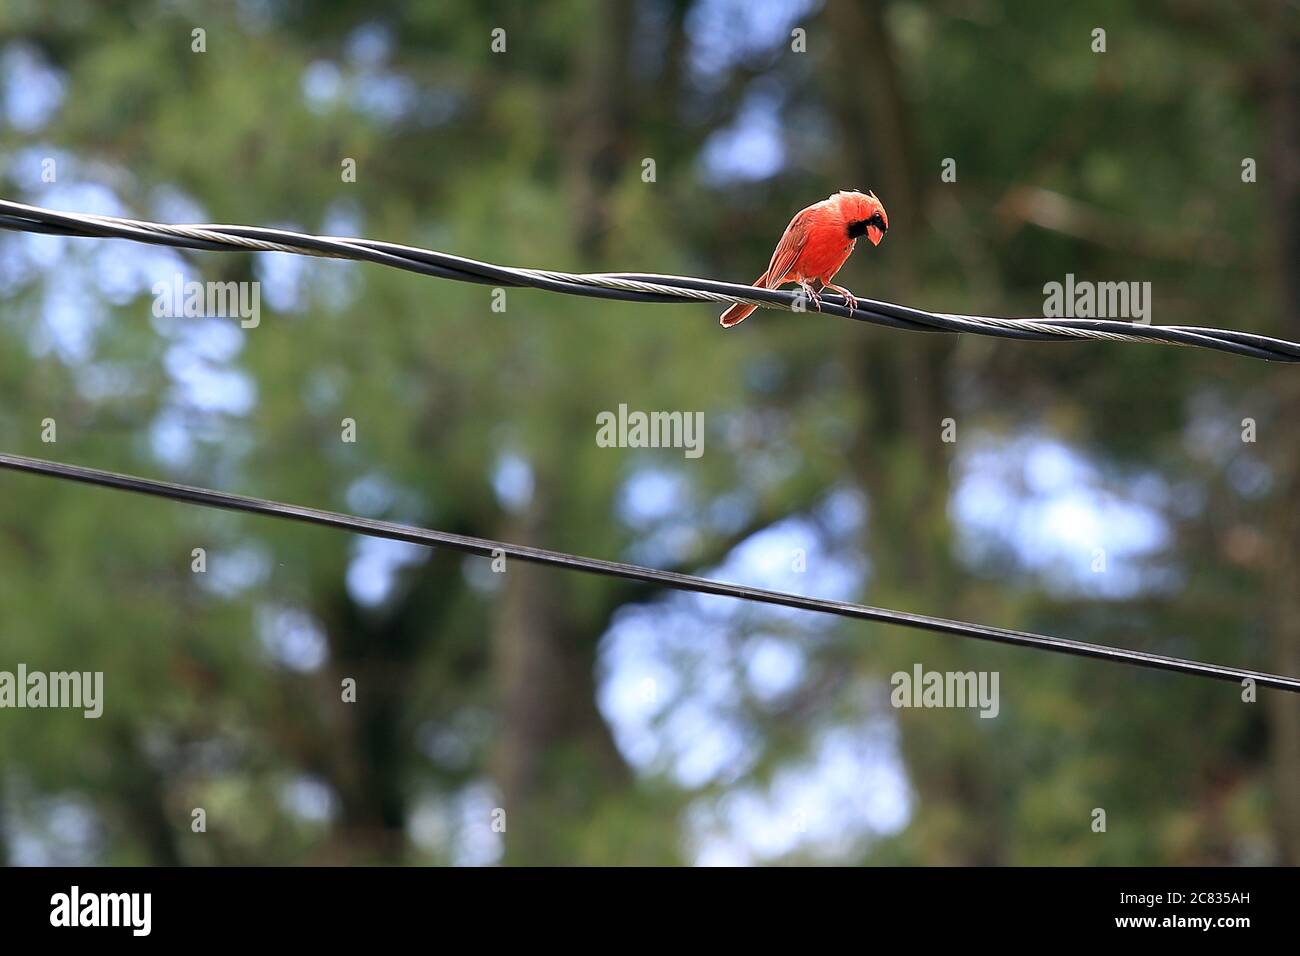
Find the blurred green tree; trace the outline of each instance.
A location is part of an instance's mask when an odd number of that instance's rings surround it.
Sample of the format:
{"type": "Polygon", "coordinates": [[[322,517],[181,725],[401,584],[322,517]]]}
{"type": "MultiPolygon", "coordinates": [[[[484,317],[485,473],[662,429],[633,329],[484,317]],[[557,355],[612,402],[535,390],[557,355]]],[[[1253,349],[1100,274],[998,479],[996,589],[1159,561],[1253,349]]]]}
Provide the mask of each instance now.
{"type": "MultiPolygon", "coordinates": [[[[9,860],[131,863],[368,862],[668,863],[713,858],[929,863],[1300,862],[1300,712],[1275,693],[1250,706],[1234,688],[861,625],[837,626],[658,594],[640,586],[371,544],[334,534],[6,475],[0,494],[1,665],[105,671],[105,716],[29,711],[0,713],[0,852],[9,860]],[[889,675],[921,661],[930,670],[999,670],[1004,698],[999,717],[886,706],[889,675]],[[891,825],[871,802],[889,789],[869,756],[834,787],[838,743],[872,741],[882,726],[906,781],[891,825]],[[645,719],[634,734],[613,690],[645,678],[645,719]],[[647,647],[656,667],[620,664],[626,647],[647,647]],[[776,691],[757,678],[772,655],[784,663],[776,691]],[[1095,807],[1108,810],[1105,838],[1090,828],[1095,807]]],[[[589,554],[723,573],[804,552],[803,587],[905,608],[1300,673],[1295,371],[1217,355],[1128,345],[1035,345],[896,333],[823,318],[763,313],[724,335],[706,308],[638,306],[510,290],[495,312],[492,291],[352,264],[264,255],[177,254],[118,242],[0,235],[0,434],[10,450],[589,554]],[[175,273],[263,283],[262,323],[153,318],[151,288],[175,273]],[[595,415],[619,407],[704,411],[705,455],[598,448],[595,415]],[[1047,466],[1064,472],[1065,524],[1041,502],[1047,466]],[[1242,419],[1257,422],[1258,442],[1239,440],[1242,419]]],[[[858,294],[980,314],[1039,314],[1044,283],[1076,276],[1153,283],[1156,322],[1219,325],[1300,337],[1296,14],[1284,0],[1237,8],[1188,0],[1061,7],[1022,0],[763,3],[717,0],[434,4],[83,2],[10,2],[0,14],[4,195],[41,204],[162,219],[277,224],[430,246],[503,263],[752,277],[793,211],[839,188],[874,188],[892,214],[888,241],[851,259],[842,280],[858,294]]]]}

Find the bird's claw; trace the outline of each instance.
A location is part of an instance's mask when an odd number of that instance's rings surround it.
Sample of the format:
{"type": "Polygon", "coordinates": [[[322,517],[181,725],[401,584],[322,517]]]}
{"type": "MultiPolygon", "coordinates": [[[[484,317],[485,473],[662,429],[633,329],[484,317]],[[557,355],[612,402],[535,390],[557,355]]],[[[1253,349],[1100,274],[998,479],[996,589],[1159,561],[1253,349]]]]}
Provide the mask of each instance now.
{"type": "Polygon", "coordinates": [[[846,307],[851,311],[856,310],[858,302],[856,298],[850,291],[845,288],[831,284],[827,284],[824,288],[828,288],[844,297],[846,307]]]}
{"type": "Polygon", "coordinates": [[[817,291],[813,289],[811,285],[801,282],[799,285],[805,296],[815,309],[821,312],[821,298],[817,291]]]}

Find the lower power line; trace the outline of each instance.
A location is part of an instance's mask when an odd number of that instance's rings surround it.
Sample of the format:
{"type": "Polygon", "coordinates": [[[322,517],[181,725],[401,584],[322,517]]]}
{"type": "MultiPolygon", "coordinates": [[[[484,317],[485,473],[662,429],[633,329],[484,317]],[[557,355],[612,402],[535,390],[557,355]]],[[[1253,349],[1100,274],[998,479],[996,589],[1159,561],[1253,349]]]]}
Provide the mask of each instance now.
{"type": "Polygon", "coordinates": [[[1258,685],[1300,694],[1300,678],[1274,674],[1020,631],[722,582],[703,577],[451,533],[202,488],[15,455],[0,453],[0,468],[186,502],[192,504],[325,526],[371,536],[433,547],[445,547],[485,557],[503,556],[538,564],[652,584],[680,590],[883,623],[1059,653],[1234,682],[1253,681],[1258,685]]]}

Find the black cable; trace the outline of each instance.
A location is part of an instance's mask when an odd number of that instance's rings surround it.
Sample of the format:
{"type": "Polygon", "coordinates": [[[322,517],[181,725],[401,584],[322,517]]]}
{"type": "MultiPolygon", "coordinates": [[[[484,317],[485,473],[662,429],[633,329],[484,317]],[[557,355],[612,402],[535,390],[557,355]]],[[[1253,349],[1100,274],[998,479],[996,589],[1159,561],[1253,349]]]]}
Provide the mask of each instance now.
{"type": "MultiPolygon", "coordinates": [[[[313,236],[280,229],[231,225],[169,225],[56,211],[0,199],[0,229],[100,238],[116,237],[169,246],[214,251],[258,251],[257,244],[270,243],[284,248],[269,250],[367,261],[434,277],[509,287],[528,287],[567,294],[627,301],[666,303],[732,302],[736,297],[790,310],[800,301],[796,293],[691,277],[630,273],[584,275],[500,266],[455,255],[368,239],[313,236]]],[[[1085,340],[1140,342],[1197,347],[1276,362],[1300,363],[1300,344],[1254,333],[1201,327],[1143,325],[1115,319],[1059,318],[1009,318],[936,313],[876,300],[859,299],[857,309],[849,310],[841,296],[829,294],[821,299],[823,312],[900,330],[975,334],[1022,340],[1053,342],[1085,340]]]]}
{"type": "Polygon", "coordinates": [[[1042,650],[1236,682],[1252,679],[1258,685],[1300,694],[1300,678],[1291,677],[930,616],[737,585],[696,576],[405,525],[78,466],[0,453],[1,468],[187,502],[203,506],[285,519],[432,547],[446,547],[485,557],[506,556],[533,563],[630,580],[682,590],[920,629],[1042,650]]]}

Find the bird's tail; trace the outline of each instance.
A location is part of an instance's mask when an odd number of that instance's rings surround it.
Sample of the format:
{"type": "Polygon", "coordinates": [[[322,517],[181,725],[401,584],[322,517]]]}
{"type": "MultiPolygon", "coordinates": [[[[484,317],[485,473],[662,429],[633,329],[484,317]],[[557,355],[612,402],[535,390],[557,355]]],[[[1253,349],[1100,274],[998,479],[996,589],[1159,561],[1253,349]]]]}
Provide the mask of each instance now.
{"type": "MultiPolygon", "coordinates": [[[[728,308],[720,317],[720,324],[725,328],[729,328],[739,323],[756,310],[757,306],[746,304],[737,303],[728,308]]],[[[756,279],[753,285],[758,288],[767,288],[767,271],[756,279]]]]}

